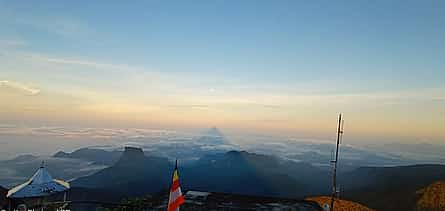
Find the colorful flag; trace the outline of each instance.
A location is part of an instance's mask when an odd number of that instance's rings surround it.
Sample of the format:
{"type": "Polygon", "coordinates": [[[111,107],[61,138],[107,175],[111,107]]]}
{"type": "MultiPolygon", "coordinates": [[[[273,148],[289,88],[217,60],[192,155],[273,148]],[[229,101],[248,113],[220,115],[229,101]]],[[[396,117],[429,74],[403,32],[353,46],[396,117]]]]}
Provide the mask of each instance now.
{"type": "Polygon", "coordinates": [[[185,202],[184,197],[182,194],[180,186],[178,169],[177,164],[177,159],[176,162],[175,167],[172,178],[172,183],[170,191],[168,207],[168,211],[179,211],[179,206],[185,202]]]}

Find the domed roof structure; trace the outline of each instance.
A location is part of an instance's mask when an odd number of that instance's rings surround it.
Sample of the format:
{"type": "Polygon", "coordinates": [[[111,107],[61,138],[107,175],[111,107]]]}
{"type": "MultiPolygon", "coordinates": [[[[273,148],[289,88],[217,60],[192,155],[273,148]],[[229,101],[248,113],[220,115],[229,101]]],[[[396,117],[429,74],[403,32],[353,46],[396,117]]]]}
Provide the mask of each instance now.
{"type": "Polygon", "coordinates": [[[26,182],[22,184],[15,187],[8,191],[7,196],[9,198],[26,198],[41,197],[50,195],[59,192],[67,191],[70,187],[69,183],[59,180],[53,179],[47,170],[42,165],[32,177],[26,182]]]}

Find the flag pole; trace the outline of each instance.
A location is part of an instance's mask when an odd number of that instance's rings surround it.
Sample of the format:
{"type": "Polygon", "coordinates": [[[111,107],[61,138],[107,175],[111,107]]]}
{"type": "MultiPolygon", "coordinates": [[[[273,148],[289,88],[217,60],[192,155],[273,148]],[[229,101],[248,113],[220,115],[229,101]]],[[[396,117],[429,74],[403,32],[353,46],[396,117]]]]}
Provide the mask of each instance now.
{"type": "Polygon", "coordinates": [[[168,211],[179,211],[180,206],[185,202],[184,196],[182,194],[180,186],[179,174],[178,167],[178,161],[176,158],[175,164],[175,168],[172,175],[172,183],[170,188],[168,204],[168,211]]]}

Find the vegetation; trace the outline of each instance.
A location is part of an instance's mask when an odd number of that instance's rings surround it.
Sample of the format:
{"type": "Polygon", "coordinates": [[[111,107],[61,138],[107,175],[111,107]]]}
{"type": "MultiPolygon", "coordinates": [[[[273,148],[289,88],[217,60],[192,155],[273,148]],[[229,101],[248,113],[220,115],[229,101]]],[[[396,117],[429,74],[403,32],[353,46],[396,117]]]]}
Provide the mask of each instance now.
{"type": "Polygon", "coordinates": [[[419,198],[416,205],[416,210],[419,211],[445,211],[445,181],[440,181],[432,184],[418,191],[417,192],[419,196],[419,198]]]}
{"type": "MultiPolygon", "coordinates": [[[[352,210],[357,211],[371,211],[374,209],[371,209],[365,206],[358,203],[344,200],[337,199],[336,201],[335,199],[334,205],[335,211],[348,211],[352,210]]],[[[322,208],[325,204],[330,204],[331,198],[327,196],[320,196],[318,197],[312,197],[306,198],[306,200],[313,201],[317,202],[322,208]]]]}

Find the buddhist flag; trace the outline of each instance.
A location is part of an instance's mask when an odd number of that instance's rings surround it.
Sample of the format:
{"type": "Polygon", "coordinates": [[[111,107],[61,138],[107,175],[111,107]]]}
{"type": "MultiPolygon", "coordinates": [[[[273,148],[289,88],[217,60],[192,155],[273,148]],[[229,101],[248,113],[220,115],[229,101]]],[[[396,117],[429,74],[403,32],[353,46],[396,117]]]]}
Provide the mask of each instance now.
{"type": "Polygon", "coordinates": [[[179,211],[179,206],[185,202],[184,197],[182,194],[180,186],[178,169],[177,164],[177,159],[176,162],[175,167],[172,178],[172,183],[170,191],[168,207],[168,211],[179,211]]]}

